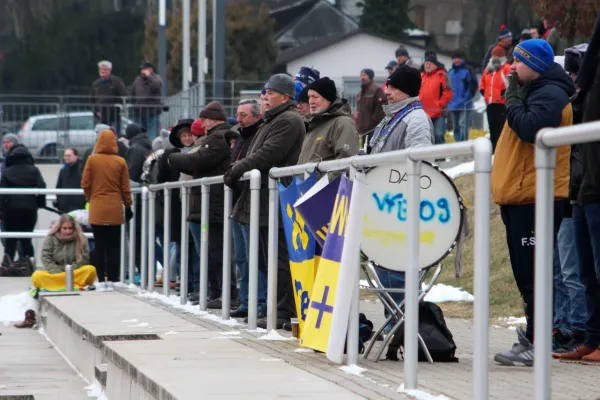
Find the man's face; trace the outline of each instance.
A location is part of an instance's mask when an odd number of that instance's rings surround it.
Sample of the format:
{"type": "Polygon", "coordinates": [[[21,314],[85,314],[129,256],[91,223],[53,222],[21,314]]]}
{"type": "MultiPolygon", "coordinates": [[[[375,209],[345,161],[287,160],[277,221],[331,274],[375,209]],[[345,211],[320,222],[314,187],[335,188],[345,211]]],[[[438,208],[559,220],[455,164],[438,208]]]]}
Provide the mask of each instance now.
{"type": "Polygon", "coordinates": [[[245,128],[254,124],[260,119],[260,115],[252,115],[252,104],[244,104],[243,105],[239,105],[237,111],[236,115],[236,119],[240,127],[245,128]]]}
{"type": "Polygon", "coordinates": [[[396,67],[392,67],[387,69],[388,73],[388,75],[390,75],[398,68],[396,67]]]}
{"type": "Polygon", "coordinates": [[[205,129],[207,131],[211,129],[217,125],[221,123],[221,121],[218,121],[210,119],[204,118],[200,118],[205,129]]]}
{"type": "Polygon", "coordinates": [[[526,83],[534,80],[538,78],[540,74],[529,67],[526,64],[515,58],[513,63],[511,66],[510,70],[517,73],[519,82],[522,85],[526,83]]]}
{"type": "Polygon", "coordinates": [[[397,57],[396,58],[396,59],[398,63],[399,65],[400,63],[400,65],[405,63],[408,59],[408,57],[404,56],[399,56],[397,57]]]}
{"type": "Polygon", "coordinates": [[[290,97],[270,89],[267,89],[264,98],[264,104],[265,110],[269,110],[289,101],[290,97]]]}
{"type": "Polygon", "coordinates": [[[453,58],[452,61],[454,66],[459,66],[463,64],[464,62],[465,61],[461,58],[453,58]]]}
{"type": "Polygon", "coordinates": [[[309,90],[308,92],[310,109],[310,113],[314,115],[323,113],[325,111],[331,106],[331,102],[326,99],[322,96],[315,90],[309,90]]]}
{"type": "Polygon", "coordinates": [[[507,48],[512,44],[512,37],[507,37],[509,38],[505,38],[501,41],[504,47],[507,48]]]}
{"type": "Polygon", "coordinates": [[[2,139],[4,140],[2,142],[5,153],[6,152],[7,154],[10,150],[14,145],[15,144],[11,141],[6,139],[2,139]]]}
{"type": "Polygon", "coordinates": [[[64,153],[64,159],[67,164],[72,165],[76,163],[78,159],[78,156],[75,155],[71,149],[67,149],[64,153]]]}
{"type": "Polygon", "coordinates": [[[99,67],[99,76],[104,79],[109,77],[111,74],[111,70],[108,68],[104,66],[100,66],[102,67],[99,67]]]}
{"type": "Polygon", "coordinates": [[[149,68],[151,67],[147,68],[141,69],[141,75],[144,76],[148,77],[149,76],[153,73],[153,68],[149,68]]]}
{"type": "Polygon", "coordinates": [[[367,84],[371,81],[369,77],[366,73],[362,72],[361,71],[360,78],[362,85],[367,84]]]}
{"type": "Polygon", "coordinates": [[[299,102],[297,107],[299,114],[303,117],[307,117],[309,114],[310,116],[310,107],[309,103],[299,102]]]}
{"type": "Polygon", "coordinates": [[[531,28],[530,31],[530,33],[533,39],[539,38],[539,33],[537,28],[531,28]]]}
{"type": "Polygon", "coordinates": [[[410,97],[405,93],[398,89],[390,85],[387,85],[385,92],[389,104],[392,104],[397,103],[406,99],[410,97]]]}
{"type": "Polygon", "coordinates": [[[437,70],[438,68],[438,67],[435,63],[428,61],[427,60],[424,64],[424,68],[426,73],[431,73],[437,70]]]}
{"type": "Polygon", "coordinates": [[[547,19],[545,19],[544,18],[543,23],[545,29],[549,29],[551,26],[551,21],[547,19]]]}
{"type": "Polygon", "coordinates": [[[189,147],[193,145],[194,141],[194,136],[189,130],[185,130],[181,133],[179,138],[184,147],[189,147]]]}

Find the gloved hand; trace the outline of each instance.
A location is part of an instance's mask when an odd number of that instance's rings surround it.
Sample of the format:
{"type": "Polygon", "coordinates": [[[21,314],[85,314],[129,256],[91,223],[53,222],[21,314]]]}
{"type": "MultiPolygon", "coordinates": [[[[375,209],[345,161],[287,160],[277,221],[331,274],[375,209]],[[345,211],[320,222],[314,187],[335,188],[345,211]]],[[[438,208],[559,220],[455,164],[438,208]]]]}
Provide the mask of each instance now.
{"type": "Polygon", "coordinates": [[[134,215],[132,210],[131,207],[126,207],[125,210],[125,218],[128,223],[131,219],[132,219],[134,215]]]}
{"type": "Polygon", "coordinates": [[[508,77],[508,86],[505,93],[506,103],[507,106],[519,104],[523,104],[519,96],[518,89],[519,91],[518,77],[517,73],[513,71],[508,77]]]}
{"type": "Polygon", "coordinates": [[[227,170],[224,175],[224,184],[231,188],[235,188],[238,181],[242,176],[244,172],[243,172],[241,168],[235,168],[235,164],[231,164],[227,170]]]}

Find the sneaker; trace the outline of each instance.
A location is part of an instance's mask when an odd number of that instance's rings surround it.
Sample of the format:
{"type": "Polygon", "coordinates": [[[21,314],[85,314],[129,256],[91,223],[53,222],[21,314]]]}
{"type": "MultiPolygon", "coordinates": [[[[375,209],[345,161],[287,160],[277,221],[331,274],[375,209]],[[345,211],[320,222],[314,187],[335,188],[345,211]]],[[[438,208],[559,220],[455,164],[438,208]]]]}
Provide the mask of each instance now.
{"type": "Polygon", "coordinates": [[[106,292],[107,290],[107,283],[105,282],[100,282],[96,285],[96,291],[101,292],[106,292]]]}
{"type": "Polygon", "coordinates": [[[188,294],[188,302],[189,302],[193,305],[198,305],[199,303],[199,293],[195,292],[188,294]]]}
{"type": "MultiPolygon", "coordinates": [[[[275,329],[283,329],[283,327],[286,322],[290,322],[289,318],[286,319],[282,318],[277,318],[275,329]]],[[[267,319],[266,317],[257,320],[257,326],[258,328],[267,329],[267,319]]]]}
{"type": "Polygon", "coordinates": [[[243,318],[247,317],[248,313],[248,310],[246,309],[242,309],[238,308],[233,310],[230,312],[230,317],[233,318],[243,318]]]}
{"type": "Polygon", "coordinates": [[[561,362],[570,363],[580,363],[584,357],[594,353],[595,350],[585,345],[582,345],[575,350],[571,352],[560,354],[557,355],[553,354],[553,358],[558,358],[561,362]]]}
{"type": "MultiPolygon", "coordinates": [[[[258,311],[257,314],[257,322],[258,324],[258,320],[266,319],[266,314],[264,312],[260,311],[258,311]]],[[[247,324],[248,322],[248,317],[246,316],[243,321],[247,324]]]]}
{"type": "Polygon", "coordinates": [[[212,299],[209,299],[207,302],[207,308],[210,309],[222,309],[222,302],[220,298],[216,298],[212,299]]]}
{"type": "Polygon", "coordinates": [[[526,338],[523,330],[520,328],[517,332],[518,340],[519,342],[514,344],[511,350],[501,353],[496,354],[494,358],[495,361],[503,365],[510,366],[533,366],[534,362],[534,345],[526,338]]]}
{"type": "Polygon", "coordinates": [[[553,358],[559,359],[558,355],[567,353],[571,352],[575,350],[584,344],[585,336],[585,332],[573,332],[573,334],[570,341],[553,351],[553,358]]]}
{"type": "Polygon", "coordinates": [[[587,365],[589,365],[600,366],[600,347],[599,347],[592,353],[586,356],[582,357],[582,364],[587,365]]]}
{"type": "Polygon", "coordinates": [[[562,348],[570,342],[571,342],[572,338],[570,334],[565,334],[559,329],[555,329],[553,330],[552,341],[552,349],[554,353],[558,349],[562,348]]]}

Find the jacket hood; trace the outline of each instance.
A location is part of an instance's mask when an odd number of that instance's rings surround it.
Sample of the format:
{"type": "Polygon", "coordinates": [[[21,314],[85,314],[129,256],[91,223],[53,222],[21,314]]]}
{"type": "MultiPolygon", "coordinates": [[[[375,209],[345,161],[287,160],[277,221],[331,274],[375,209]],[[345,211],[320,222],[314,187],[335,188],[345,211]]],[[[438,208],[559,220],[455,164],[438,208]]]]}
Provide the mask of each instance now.
{"type": "Polygon", "coordinates": [[[486,67],[486,71],[487,73],[491,73],[495,72],[499,70],[503,67],[507,60],[506,57],[494,58],[493,56],[488,63],[486,67]]]}
{"type": "Polygon", "coordinates": [[[134,145],[139,146],[146,150],[151,151],[152,149],[152,143],[149,138],[145,131],[144,131],[129,139],[129,146],[130,148],[134,146],[134,145]]]}
{"type": "Polygon", "coordinates": [[[350,106],[348,100],[337,98],[331,105],[327,110],[320,114],[313,115],[313,120],[315,120],[333,117],[340,116],[347,116],[352,117],[352,111],[350,106]]]}
{"type": "Polygon", "coordinates": [[[10,151],[7,155],[6,160],[6,166],[8,167],[12,165],[34,165],[34,161],[33,157],[27,148],[23,145],[17,143],[10,151]]]}
{"type": "Polygon", "coordinates": [[[546,71],[533,81],[531,86],[530,91],[534,90],[545,85],[552,84],[561,87],[567,93],[568,97],[572,97],[576,93],[576,89],[574,84],[571,78],[567,74],[563,68],[557,63],[553,63],[546,71]]]}
{"type": "Polygon", "coordinates": [[[263,116],[263,121],[268,122],[274,118],[281,113],[293,107],[295,110],[296,106],[293,101],[289,101],[286,103],[284,103],[269,110],[265,111],[264,115],[263,116]]]}
{"type": "Polygon", "coordinates": [[[104,130],[100,132],[97,142],[95,146],[95,152],[105,154],[118,154],[118,148],[116,138],[111,130],[104,130]]]}
{"type": "Polygon", "coordinates": [[[146,132],[145,128],[144,128],[137,124],[133,123],[127,126],[126,131],[126,137],[129,141],[130,140],[142,133],[146,132]]]}

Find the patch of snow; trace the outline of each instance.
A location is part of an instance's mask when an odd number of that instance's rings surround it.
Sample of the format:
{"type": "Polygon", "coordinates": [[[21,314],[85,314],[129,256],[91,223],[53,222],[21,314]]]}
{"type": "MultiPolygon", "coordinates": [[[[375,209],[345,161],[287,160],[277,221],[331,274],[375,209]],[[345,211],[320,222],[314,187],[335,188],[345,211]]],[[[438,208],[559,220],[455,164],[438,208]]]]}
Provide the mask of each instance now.
{"type": "Polygon", "coordinates": [[[89,385],[90,383],[83,375],[71,362],[61,351],[53,342],[45,332],[44,328],[40,327],[37,332],[42,335],[46,340],[58,353],[65,361],[76,373],[83,381],[89,385]]]}
{"type": "Polygon", "coordinates": [[[347,374],[358,376],[362,376],[363,371],[364,372],[368,370],[355,364],[351,364],[353,365],[342,366],[338,368],[347,374]]]}
{"type": "Polygon", "coordinates": [[[299,353],[315,353],[314,349],[301,347],[294,350],[296,351],[294,352],[299,353]]]}
{"type": "Polygon", "coordinates": [[[408,29],[404,29],[404,33],[408,36],[417,37],[428,36],[430,35],[429,32],[419,29],[414,28],[410,28],[408,29]]]}
{"type": "Polygon", "coordinates": [[[455,179],[461,176],[470,174],[474,173],[474,160],[469,162],[463,163],[447,169],[442,171],[452,179],[455,179]]]}
{"type": "Polygon", "coordinates": [[[274,358],[260,358],[259,361],[268,362],[278,362],[283,361],[282,359],[274,358]]]}
{"type": "Polygon", "coordinates": [[[128,325],[131,327],[149,327],[149,323],[145,322],[141,322],[143,323],[140,323],[136,325],[128,325]]]}
{"type": "Polygon", "coordinates": [[[255,330],[245,329],[242,330],[249,332],[250,333],[263,333],[267,332],[267,330],[263,328],[257,327],[255,330]]]}
{"type": "Polygon", "coordinates": [[[510,326],[506,329],[510,330],[515,331],[517,330],[517,327],[513,326],[510,326]]]}
{"type": "Polygon", "coordinates": [[[234,331],[236,330],[232,331],[218,332],[222,335],[227,336],[238,336],[240,335],[240,331],[234,331]]]}
{"type": "Polygon", "coordinates": [[[231,318],[228,320],[223,320],[219,316],[212,314],[207,311],[200,311],[198,306],[188,303],[184,305],[180,305],[180,296],[172,295],[168,297],[156,292],[141,292],[135,295],[137,296],[152,300],[156,300],[179,310],[198,316],[199,318],[208,320],[231,327],[242,325],[236,320],[231,318]]]}
{"type": "Polygon", "coordinates": [[[112,284],[116,287],[127,288],[130,286],[127,283],[123,282],[115,282],[112,284]]]}
{"type": "Polygon", "coordinates": [[[368,288],[369,286],[367,280],[361,279],[359,282],[359,286],[362,288],[368,288]]]}
{"type": "Polygon", "coordinates": [[[451,400],[447,397],[442,395],[433,395],[427,392],[421,390],[415,389],[404,389],[404,384],[402,384],[397,390],[398,393],[404,393],[415,398],[417,400],[451,400]]]}
{"type": "Polygon", "coordinates": [[[296,340],[296,338],[292,337],[287,337],[283,336],[275,330],[272,330],[265,335],[264,335],[256,339],[258,340],[262,340],[281,341],[287,341],[296,340]]]}
{"type": "Polygon", "coordinates": [[[130,283],[131,284],[127,285],[127,288],[131,290],[139,290],[138,286],[134,285],[136,284],[130,283]]]}
{"type": "Polygon", "coordinates": [[[97,399],[98,400],[107,400],[107,398],[104,392],[100,383],[95,379],[94,378],[94,382],[88,386],[84,387],[84,388],[87,392],[88,397],[92,397],[97,399]]]}
{"type": "Polygon", "coordinates": [[[30,296],[29,292],[21,292],[23,293],[7,295],[0,297],[0,322],[7,326],[13,323],[24,320],[26,310],[32,309],[38,313],[39,305],[37,301],[30,296]]]}
{"type": "Polygon", "coordinates": [[[494,328],[503,328],[501,326],[497,325],[493,325],[494,328]]]}
{"type": "Polygon", "coordinates": [[[172,331],[168,331],[170,332],[166,332],[165,335],[172,335],[177,334],[180,332],[172,331]]]}
{"type": "Polygon", "coordinates": [[[126,323],[130,323],[139,322],[139,320],[135,319],[131,319],[127,320],[123,320],[120,322],[126,323]]]}
{"type": "Polygon", "coordinates": [[[474,296],[460,288],[454,287],[449,285],[441,284],[435,284],[425,297],[425,301],[436,303],[451,302],[474,302],[474,296]]]}
{"type": "Polygon", "coordinates": [[[526,317],[508,317],[506,318],[498,318],[499,322],[502,322],[508,325],[526,325],[527,321],[526,322],[526,317]]]}

